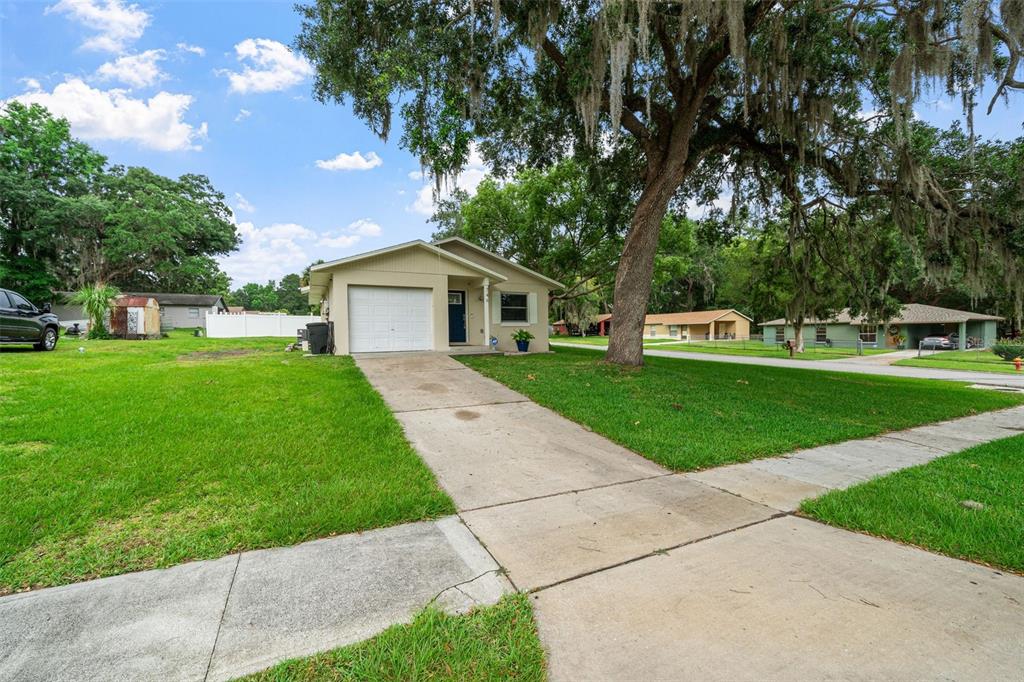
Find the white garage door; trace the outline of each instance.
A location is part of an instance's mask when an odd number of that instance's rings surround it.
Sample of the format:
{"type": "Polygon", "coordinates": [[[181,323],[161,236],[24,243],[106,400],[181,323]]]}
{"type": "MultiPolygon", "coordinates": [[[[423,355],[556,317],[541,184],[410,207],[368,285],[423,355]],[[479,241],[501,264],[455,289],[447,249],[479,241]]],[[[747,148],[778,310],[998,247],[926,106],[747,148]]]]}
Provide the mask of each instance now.
{"type": "Polygon", "coordinates": [[[350,352],[409,351],[432,349],[431,318],[432,291],[428,289],[384,287],[349,286],[348,291],[349,315],[349,338],[350,352]]]}

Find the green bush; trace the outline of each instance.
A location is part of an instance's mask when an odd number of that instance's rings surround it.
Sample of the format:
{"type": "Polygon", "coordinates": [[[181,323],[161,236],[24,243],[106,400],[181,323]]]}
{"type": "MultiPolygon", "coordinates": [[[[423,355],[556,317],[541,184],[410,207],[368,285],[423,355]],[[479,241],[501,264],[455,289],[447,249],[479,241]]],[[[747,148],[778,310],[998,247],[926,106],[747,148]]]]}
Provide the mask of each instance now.
{"type": "Polygon", "coordinates": [[[1011,361],[1018,357],[1024,358],[1024,338],[1014,339],[1007,338],[998,340],[992,347],[992,351],[1004,360],[1011,361]]]}

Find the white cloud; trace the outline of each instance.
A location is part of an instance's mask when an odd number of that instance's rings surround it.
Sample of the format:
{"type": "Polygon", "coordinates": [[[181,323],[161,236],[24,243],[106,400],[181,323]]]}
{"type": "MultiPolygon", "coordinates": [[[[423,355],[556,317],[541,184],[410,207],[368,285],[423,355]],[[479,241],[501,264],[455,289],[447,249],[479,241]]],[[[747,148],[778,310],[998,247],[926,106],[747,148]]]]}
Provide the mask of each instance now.
{"type": "Polygon", "coordinates": [[[264,282],[270,279],[278,280],[287,274],[299,272],[313,260],[307,253],[305,244],[316,238],[316,233],[296,223],[276,223],[260,229],[251,222],[235,223],[242,242],[238,251],[220,259],[221,265],[232,279],[234,286],[249,282],[264,282]]]}
{"type": "Polygon", "coordinates": [[[21,83],[30,91],[38,91],[42,89],[40,82],[34,78],[22,78],[17,81],[21,83]]]}
{"type": "Polygon", "coordinates": [[[175,45],[179,50],[195,54],[201,57],[205,56],[205,49],[199,46],[192,45],[182,42],[180,42],[175,45]]]}
{"type": "Polygon", "coordinates": [[[353,234],[372,237],[380,236],[382,232],[381,226],[373,221],[364,218],[355,221],[347,226],[347,231],[353,234]]]}
{"type": "Polygon", "coordinates": [[[153,85],[167,77],[158,66],[158,62],[166,58],[166,52],[161,49],[152,49],[138,54],[121,56],[112,62],[108,62],[100,66],[96,73],[98,78],[105,81],[116,80],[127,84],[133,87],[145,87],[153,85]]]}
{"type": "Polygon", "coordinates": [[[96,33],[85,41],[81,47],[87,49],[119,53],[142,36],[150,21],[150,15],[134,4],[126,5],[120,0],[62,0],[46,8],[45,13],[60,13],[65,14],[96,33]]]}
{"type": "Polygon", "coordinates": [[[234,119],[234,122],[238,123],[250,117],[252,112],[244,108],[239,110],[239,112],[234,119]]]}
{"type": "Polygon", "coordinates": [[[149,148],[164,151],[202,149],[197,142],[207,136],[207,126],[205,122],[196,127],[182,120],[194,98],[188,95],[160,92],[146,100],[133,98],[124,90],[114,89],[105,91],[93,88],[77,78],[70,78],[49,92],[39,90],[25,93],[14,98],[25,103],[38,103],[49,109],[55,116],[67,118],[71,124],[75,135],[85,139],[132,141],[149,148]]]}
{"type": "Polygon", "coordinates": [[[360,241],[361,237],[358,235],[341,235],[333,237],[324,236],[318,241],[318,245],[335,248],[348,248],[353,246],[360,241]]]}
{"type": "Polygon", "coordinates": [[[332,171],[342,170],[347,171],[362,171],[381,166],[383,162],[381,158],[374,152],[370,152],[364,157],[358,150],[351,154],[340,153],[332,159],[326,160],[316,160],[316,166],[322,169],[332,171]]]}
{"type": "MultiPolygon", "coordinates": [[[[467,162],[462,172],[455,180],[453,185],[443,186],[438,199],[444,199],[450,197],[453,189],[458,188],[472,195],[480,183],[490,171],[474,143],[471,147],[467,162]]],[[[415,201],[407,207],[408,211],[430,217],[434,214],[436,206],[434,192],[435,186],[431,183],[425,185],[417,192],[415,201]]],[[[415,179],[412,172],[410,178],[415,179]]]]}
{"type": "Polygon", "coordinates": [[[285,45],[273,40],[261,38],[254,39],[250,38],[235,45],[237,59],[243,66],[242,72],[224,71],[220,72],[229,78],[230,91],[243,94],[268,92],[284,90],[301,82],[313,73],[313,68],[306,59],[294,53],[285,45]]]}
{"type": "Polygon", "coordinates": [[[241,211],[250,213],[255,211],[255,207],[242,195],[236,191],[235,196],[237,209],[241,211]]]}
{"type": "Polygon", "coordinates": [[[408,173],[409,179],[417,181],[421,180],[425,177],[422,171],[413,171],[408,173]]]}

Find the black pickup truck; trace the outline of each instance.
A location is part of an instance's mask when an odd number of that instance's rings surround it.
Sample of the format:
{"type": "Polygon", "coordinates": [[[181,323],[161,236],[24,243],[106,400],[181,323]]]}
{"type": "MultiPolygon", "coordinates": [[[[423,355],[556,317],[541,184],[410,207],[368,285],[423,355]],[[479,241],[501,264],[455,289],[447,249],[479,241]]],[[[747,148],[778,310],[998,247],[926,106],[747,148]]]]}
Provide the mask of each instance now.
{"type": "Polygon", "coordinates": [[[31,344],[36,350],[53,351],[56,347],[59,335],[58,317],[51,312],[49,304],[44,304],[43,309],[38,309],[24,297],[13,291],[0,288],[0,344],[31,344]]]}

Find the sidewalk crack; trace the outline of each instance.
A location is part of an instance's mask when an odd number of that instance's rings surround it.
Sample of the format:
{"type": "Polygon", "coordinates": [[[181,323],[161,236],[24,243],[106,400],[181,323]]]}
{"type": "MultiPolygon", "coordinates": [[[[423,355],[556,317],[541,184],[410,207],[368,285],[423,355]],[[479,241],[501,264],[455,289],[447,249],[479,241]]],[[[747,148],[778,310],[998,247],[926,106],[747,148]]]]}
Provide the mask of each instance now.
{"type": "Polygon", "coordinates": [[[214,641],[203,678],[204,682],[208,679],[217,648],[226,613],[227,608],[239,566],[242,552],[238,552],[236,561],[225,597],[221,615],[218,624],[217,630],[214,641]]]}

